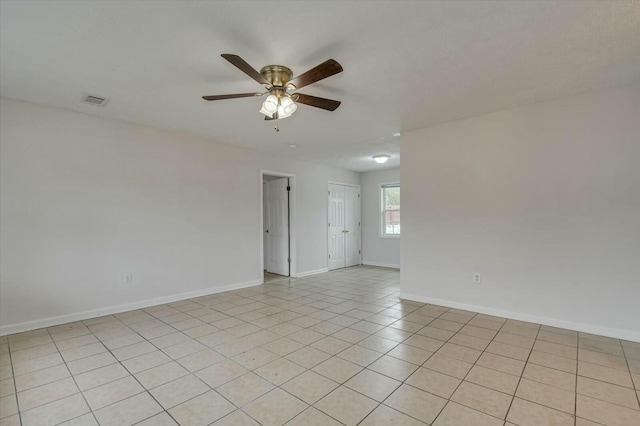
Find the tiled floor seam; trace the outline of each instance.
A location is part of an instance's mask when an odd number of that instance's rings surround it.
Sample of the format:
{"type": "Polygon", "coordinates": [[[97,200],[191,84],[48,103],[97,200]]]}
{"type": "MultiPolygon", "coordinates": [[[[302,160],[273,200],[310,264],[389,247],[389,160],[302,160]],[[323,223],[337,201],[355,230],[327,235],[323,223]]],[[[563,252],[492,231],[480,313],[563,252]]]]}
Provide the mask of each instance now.
{"type": "Polygon", "coordinates": [[[18,393],[16,381],[16,377],[14,368],[12,360],[12,353],[10,343],[7,339],[7,344],[9,360],[9,364],[11,369],[14,393],[16,401],[17,412],[20,426],[23,424],[22,419],[22,413],[19,407],[20,407],[18,397],[18,393]]]}
{"type": "MultiPolygon", "coordinates": [[[[429,393],[438,397],[443,398],[440,396],[427,391],[425,391],[405,382],[411,377],[413,373],[412,374],[408,376],[405,380],[400,381],[400,385],[396,388],[396,390],[402,386],[403,385],[405,385],[410,386],[419,390],[422,391],[429,393]]],[[[387,396],[384,400],[379,402],[377,406],[358,423],[358,424],[364,421],[370,413],[374,411],[381,405],[392,395],[393,395],[393,392],[387,396]]],[[[437,353],[437,351],[431,354],[427,360],[425,360],[422,364],[418,366],[418,368],[422,368],[422,367],[431,357],[437,353]]],[[[369,370],[370,371],[374,371],[374,372],[385,376],[386,377],[393,378],[391,379],[397,380],[392,377],[388,376],[383,373],[378,372],[373,370],[369,370]]],[[[370,398],[368,396],[361,393],[356,390],[351,389],[353,390],[353,391],[358,393],[368,398],[370,398]]],[[[411,333],[413,334],[402,341],[405,341],[410,337],[418,333],[411,333]]],[[[438,414],[438,417],[442,411],[446,405],[447,404],[445,404],[438,414]]],[[[383,354],[383,356],[385,355],[392,350],[393,350],[393,348],[383,354]]],[[[436,319],[440,317],[442,315],[448,311],[444,311],[440,316],[436,317],[436,319]]],[[[445,343],[449,342],[449,340],[454,336],[451,336],[445,343]]],[[[351,377],[353,377],[358,374],[360,374],[360,371],[353,376],[351,377]]],[[[404,414],[410,417],[411,417],[409,414],[403,413],[404,414]]],[[[425,325],[423,328],[429,325],[431,322],[430,323],[425,325]]],[[[447,398],[447,403],[451,400],[447,398]]],[[[386,406],[393,409],[393,407],[390,407],[385,404],[385,406],[386,406]]],[[[437,415],[435,419],[434,420],[434,421],[437,420],[437,415]]],[[[368,368],[368,367],[363,368],[368,370],[368,368]]],[[[403,343],[401,342],[397,343],[399,344],[403,343]]],[[[415,419],[419,421],[421,420],[417,419],[415,419]]],[[[474,314],[474,316],[472,318],[476,316],[474,314]]],[[[416,370],[414,372],[418,370],[416,368],[416,370]]],[[[470,318],[469,322],[471,320],[470,318]]],[[[412,364],[415,365],[417,364],[412,364]]]]}
{"type": "MultiPolygon", "coordinates": [[[[636,399],[638,403],[639,408],[640,406],[640,383],[636,383],[632,376],[632,383],[636,395],[636,399]]],[[[629,363],[629,359],[627,355],[625,350],[624,345],[622,345],[622,349],[624,354],[625,354],[625,360],[628,370],[631,375],[631,367],[629,363]]]]}
{"type": "MultiPolygon", "coordinates": [[[[146,393],[161,407],[164,412],[164,408],[151,393],[150,390],[145,387],[138,379],[113,353],[111,349],[109,349],[103,342],[103,346],[105,347],[106,352],[110,353],[116,360],[116,363],[121,365],[127,372],[144,390],[143,392],[140,392],[134,395],[131,395],[119,400],[118,400],[99,408],[102,409],[108,407],[123,401],[134,396],[144,393],[146,393]]],[[[80,391],[80,392],[85,400],[85,402],[89,408],[89,409],[97,424],[101,424],[98,420],[95,415],[95,411],[98,410],[93,410],[91,406],[86,399],[84,395],[85,391],[81,390],[76,381],[76,385],[80,391]]],[[[118,378],[111,381],[103,383],[87,390],[94,389],[122,379],[123,378],[118,378]]],[[[117,320],[124,326],[130,329],[130,327],[114,315],[113,317],[117,320]]],[[[98,339],[98,338],[91,329],[89,329],[91,334],[102,343],[102,340],[98,339]]],[[[158,348],[141,335],[141,337],[146,341],[153,345],[156,349],[161,350],[158,348]]],[[[95,369],[89,371],[93,371],[104,367],[99,367],[95,369]]],[[[74,378],[74,383],[76,378],[72,375],[70,376],[74,378]]],[[[150,418],[158,414],[157,413],[149,417],[150,418]]],[[[135,333],[139,335],[139,334],[133,330],[131,330],[135,333]]],[[[122,347],[132,346],[130,345],[127,345],[122,347]]],[[[133,343],[133,345],[138,343],[133,343]]],[[[144,419],[140,421],[147,420],[144,419]]],[[[68,372],[71,374],[71,371],[68,372]]],[[[166,413],[171,415],[168,412],[166,413]]],[[[175,419],[171,418],[175,421],[175,419]]],[[[66,366],[66,361],[65,364],[66,366]]],[[[109,364],[112,365],[114,364],[109,364]]],[[[153,368],[155,367],[150,367],[153,368]]]]}
{"type": "MultiPolygon", "coordinates": [[[[154,388],[149,389],[141,383],[137,377],[112,353],[111,354],[118,362],[142,388],[158,405],[158,406],[162,408],[162,412],[166,412],[169,417],[179,425],[179,422],[169,412],[169,410],[164,407],[156,398],[151,391],[154,388]]],[[[166,363],[161,364],[139,372],[135,374],[139,374],[143,372],[159,366],[168,364],[171,362],[178,362],[169,356],[171,360],[166,363]]],[[[164,353],[162,350],[143,336],[140,336],[152,345],[158,350],[164,353]]],[[[156,388],[163,385],[180,379],[185,376],[181,376],[181,377],[171,380],[160,385],[156,386],[156,388]]],[[[146,419],[141,420],[140,423],[161,413],[156,413],[146,419]]],[[[189,399],[180,403],[182,404],[190,400],[198,397],[199,395],[189,399]]],[[[110,405],[120,402],[131,397],[129,396],[110,405]]],[[[211,388],[208,384],[204,384],[210,387],[213,392],[216,389],[211,388]]],[[[108,347],[107,349],[110,353],[111,352],[108,347]]],[[[218,393],[219,396],[225,397],[218,393]]],[[[194,373],[189,372],[190,375],[194,373]]],[[[106,407],[101,407],[101,409],[106,407]]],[[[129,326],[125,324],[125,326],[129,326]]]]}
{"type": "MultiPolygon", "coordinates": [[[[68,366],[65,359],[61,356],[63,360],[63,363],[78,390],[84,401],[84,402],[92,415],[97,424],[99,424],[99,423],[84,394],[68,366]]],[[[60,353],[59,349],[56,343],[53,339],[49,330],[47,328],[47,331],[52,340],[54,345],[58,351],[58,353],[60,353]]],[[[87,414],[88,413],[85,413],[77,417],[80,417],[87,414]]],[[[73,419],[67,419],[69,420],[64,420],[66,421],[71,420],[73,419]]]]}
{"type": "MultiPolygon", "coordinates": [[[[516,398],[516,394],[522,380],[523,375],[524,373],[524,369],[528,363],[532,353],[533,353],[533,346],[530,350],[526,360],[523,362],[525,362],[523,370],[518,380],[518,382],[514,390],[514,393],[511,402],[505,415],[505,424],[506,422],[514,402],[516,398]]],[[[535,345],[535,341],[540,330],[540,326],[539,326],[537,331],[536,336],[534,339],[534,347],[535,345]]],[[[575,415],[574,417],[574,426],[575,424],[575,415]]]]}
{"type": "MultiPolygon", "coordinates": [[[[462,379],[460,379],[460,382],[456,388],[447,399],[447,402],[440,412],[438,414],[434,420],[434,423],[442,413],[447,405],[451,402],[456,402],[451,400],[451,399],[458,389],[465,381],[466,378],[482,356],[485,352],[486,348],[495,340],[499,333],[507,322],[508,321],[504,321],[500,327],[496,332],[494,336],[485,347],[472,365],[462,379]]],[[[465,325],[469,323],[473,318],[477,317],[477,312],[473,317],[469,319],[465,325]]],[[[468,407],[467,407],[488,415],[491,415],[478,410],[473,407],[468,407]]],[[[505,421],[508,414],[508,409],[505,414],[505,418],[499,420],[505,421]]],[[[448,342],[455,336],[458,334],[456,333],[449,339],[446,341],[448,342]]],[[[512,398],[511,403],[515,397],[515,394],[511,396],[512,398]]],[[[426,360],[421,366],[425,364],[429,360],[426,360]]],[[[438,352],[436,351],[434,355],[438,352]]],[[[430,358],[433,356],[431,354],[430,358]]],[[[498,418],[493,416],[491,417],[498,418]]]]}
{"type": "Polygon", "coordinates": [[[577,421],[578,417],[577,415],[578,387],[578,374],[580,339],[581,338],[580,333],[577,333],[576,346],[576,375],[575,379],[574,398],[574,426],[577,426],[577,421]]]}
{"type": "MultiPolygon", "coordinates": [[[[290,395],[299,400],[310,407],[312,407],[322,412],[326,415],[330,417],[334,420],[342,424],[344,424],[344,423],[335,418],[330,414],[323,411],[319,408],[314,405],[321,400],[323,399],[321,398],[313,404],[309,404],[302,400],[298,397],[287,391],[280,386],[275,387],[278,388],[290,395]]],[[[296,415],[291,419],[286,422],[285,425],[290,422],[298,416],[296,415]]],[[[340,385],[326,395],[325,396],[329,395],[329,394],[337,389],[343,385],[340,385]]],[[[262,396],[258,396],[254,401],[260,398],[262,396]]],[[[249,403],[248,403],[243,406],[245,407],[249,405],[249,403]]],[[[307,406],[303,412],[307,409],[309,408],[307,406]]],[[[254,419],[255,421],[259,423],[257,419],[254,419]]],[[[245,414],[249,415],[249,414],[245,412],[245,414]]],[[[295,377],[291,379],[292,381],[295,377]]],[[[241,409],[243,408],[239,408],[237,409],[241,409]]],[[[300,373],[303,374],[305,373],[300,373]]]]}

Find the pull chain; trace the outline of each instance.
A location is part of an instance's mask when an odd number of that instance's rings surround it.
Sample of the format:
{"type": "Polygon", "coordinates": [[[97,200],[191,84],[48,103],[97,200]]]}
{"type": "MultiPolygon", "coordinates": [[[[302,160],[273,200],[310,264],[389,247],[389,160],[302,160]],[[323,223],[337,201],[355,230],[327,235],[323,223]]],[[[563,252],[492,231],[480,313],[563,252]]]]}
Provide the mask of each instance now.
{"type": "Polygon", "coordinates": [[[274,127],[275,132],[279,132],[278,122],[279,116],[279,111],[281,104],[281,99],[282,98],[278,97],[278,109],[275,114],[276,120],[274,127]]]}

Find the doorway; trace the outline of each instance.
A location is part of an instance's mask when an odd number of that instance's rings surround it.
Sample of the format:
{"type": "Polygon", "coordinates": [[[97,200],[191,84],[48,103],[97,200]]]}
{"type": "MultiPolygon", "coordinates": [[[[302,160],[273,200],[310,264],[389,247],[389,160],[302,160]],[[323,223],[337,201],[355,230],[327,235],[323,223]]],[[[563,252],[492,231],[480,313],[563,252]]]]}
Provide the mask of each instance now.
{"type": "Polygon", "coordinates": [[[328,269],[331,270],[353,266],[361,264],[361,252],[360,241],[361,229],[360,206],[360,187],[351,185],[329,183],[328,198],[328,269]]]}
{"type": "Polygon", "coordinates": [[[295,276],[294,249],[295,241],[293,229],[294,207],[294,186],[295,176],[279,172],[261,171],[261,194],[262,204],[261,227],[261,272],[263,279],[263,283],[276,281],[295,276]]]}

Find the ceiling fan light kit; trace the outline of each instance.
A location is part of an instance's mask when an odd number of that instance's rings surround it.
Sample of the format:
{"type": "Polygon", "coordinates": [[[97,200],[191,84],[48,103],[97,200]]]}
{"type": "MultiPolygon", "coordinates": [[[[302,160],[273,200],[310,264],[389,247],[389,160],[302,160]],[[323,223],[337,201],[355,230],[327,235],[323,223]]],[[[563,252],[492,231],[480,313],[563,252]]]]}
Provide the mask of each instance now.
{"type": "MultiPolygon", "coordinates": [[[[231,54],[222,54],[221,56],[256,81],[266,87],[267,91],[263,93],[247,93],[223,95],[202,96],[205,100],[209,101],[247,97],[258,97],[268,93],[269,94],[263,103],[260,112],[265,116],[265,120],[276,120],[290,117],[298,108],[297,102],[330,111],[337,109],[341,102],[299,93],[289,93],[295,90],[344,71],[342,67],[337,61],[330,59],[295,78],[289,68],[279,65],[269,65],[264,67],[258,72],[239,56],[231,54]]],[[[279,131],[276,121],[275,131],[279,131]]]]}

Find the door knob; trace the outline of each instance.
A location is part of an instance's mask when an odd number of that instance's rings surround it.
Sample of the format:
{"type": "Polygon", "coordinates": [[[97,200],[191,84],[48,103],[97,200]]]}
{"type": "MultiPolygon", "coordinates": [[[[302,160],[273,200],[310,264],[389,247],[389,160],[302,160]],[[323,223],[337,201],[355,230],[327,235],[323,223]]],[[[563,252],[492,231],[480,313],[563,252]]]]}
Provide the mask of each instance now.
{"type": "Polygon", "coordinates": [[[344,230],[341,232],[346,233],[350,232],[348,231],[350,230],[344,230]]]}
{"type": "Polygon", "coordinates": [[[269,230],[265,230],[265,233],[269,233],[269,230]]]}

